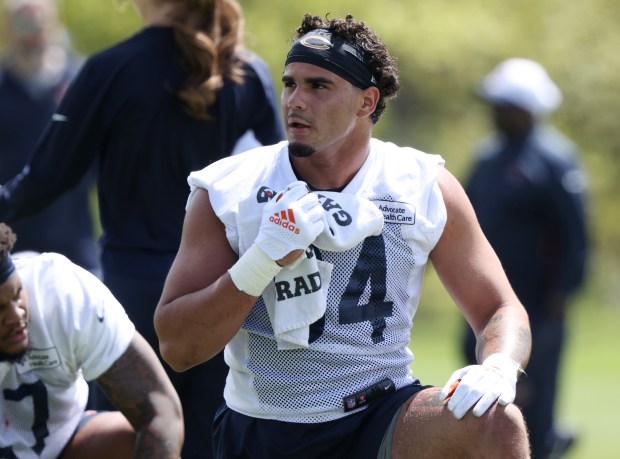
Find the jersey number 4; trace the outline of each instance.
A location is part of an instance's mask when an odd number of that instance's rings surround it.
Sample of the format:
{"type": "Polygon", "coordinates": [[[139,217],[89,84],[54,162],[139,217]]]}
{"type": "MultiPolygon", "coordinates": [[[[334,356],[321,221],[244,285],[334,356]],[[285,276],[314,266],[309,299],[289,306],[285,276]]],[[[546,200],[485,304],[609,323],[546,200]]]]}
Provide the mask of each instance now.
{"type": "MultiPolygon", "coordinates": [[[[372,339],[375,345],[384,341],[383,332],[386,326],[385,318],[393,315],[393,302],[386,300],[387,267],[385,249],[385,242],[382,235],[367,237],[364,241],[361,251],[349,281],[339,303],[339,323],[344,325],[365,322],[369,322],[372,327],[372,339]],[[366,304],[360,304],[360,300],[369,288],[369,296],[366,304]]],[[[323,334],[325,322],[325,315],[310,326],[310,343],[314,342],[323,334]]],[[[321,259],[319,251],[315,250],[317,257],[321,259]]]]}

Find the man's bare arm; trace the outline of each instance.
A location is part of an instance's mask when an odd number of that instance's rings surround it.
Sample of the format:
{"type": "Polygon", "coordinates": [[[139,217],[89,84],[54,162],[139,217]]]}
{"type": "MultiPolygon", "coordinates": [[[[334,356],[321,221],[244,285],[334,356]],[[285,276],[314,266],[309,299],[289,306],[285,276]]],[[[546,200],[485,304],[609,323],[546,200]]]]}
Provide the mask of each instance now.
{"type": "Polygon", "coordinates": [[[180,247],[166,280],[160,301],[155,312],[155,326],[160,343],[160,351],[164,359],[177,371],[183,371],[207,360],[221,351],[228,342],[240,328],[257,298],[240,291],[236,286],[227,271],[238,260],[238,256],[229,245],[222,222],[216,216],[211,206],[207,191],[199,189],[191,201],[185,219],[180,247]]]}
{"type": "Polygon", "coordinates": [[[441,280],[473,329],[477,337],[477,355],[479,363],[493,353],[504,353],[524,367],[528,361],[531,345],[531,339],[528,316],[524,308],[516,296],[495,253],[481,230],[474,211],[464,190],[451,173],[441,167],[439,175],[439,182],[447,210],[448,218],[442,237],[431,254],[431,260],[441,280]]]}
{"type": "Polygon", "coordinates": [[[96,380],[113,405],[126,417],[136,431],[135,457],[148,457],[166,459],[179,459],[184,436],[182,408],[178,397],[156,354],[140,334],[136,332],[128,348],[111,367],[96,380]]]}

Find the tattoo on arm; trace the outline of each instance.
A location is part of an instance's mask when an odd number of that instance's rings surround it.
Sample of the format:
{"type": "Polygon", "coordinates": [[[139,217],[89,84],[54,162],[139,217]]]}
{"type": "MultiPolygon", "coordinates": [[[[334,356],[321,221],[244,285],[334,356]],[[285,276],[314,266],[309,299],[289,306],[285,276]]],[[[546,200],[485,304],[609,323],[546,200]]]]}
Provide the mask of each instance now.
{"type": "Polygon", "coordinates": [[[114,406],[122,412],[136,429],[146,424],[154,415],[154,409],[146,402],[148,393],[154,390],[160,390],[157,378],[153,377],[151,368],[145,362],[136,346],[132,342],[126,351],[97,381],[114,406]]]}
{"type": "Polygon", "coordinates": [[[140,452],[139,457],[178,457],[183,436],[181,407],[178,397],[155,353],[137,332],[128,348],[106,372],[98,378],[97,382],[115,407],[124,414],[136,431],[137,439],[136,452],[140,452]],[[162,424],[166,424],[166,428],[162,428],[162,424]],[[162,419],[168,422],[162,423],[162,419]]]}
{"type": "Polygon", "coordinates": [[[509,351],[513,359],[525,366],[529,357],[531,345],[531,335],[529,327],[525,326],[519,321],[513,320],[505,315],[501,308],[489,321],[480,334],[477,341],[476,348],[476,354],[480,363],[487,356],[494,352],[504,352],[509,351]]]}

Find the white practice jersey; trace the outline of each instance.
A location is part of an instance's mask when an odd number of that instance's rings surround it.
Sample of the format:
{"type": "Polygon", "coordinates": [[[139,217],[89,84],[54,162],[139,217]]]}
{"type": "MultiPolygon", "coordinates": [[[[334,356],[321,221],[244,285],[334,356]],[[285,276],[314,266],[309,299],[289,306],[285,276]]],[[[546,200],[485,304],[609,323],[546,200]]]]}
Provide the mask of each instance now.
{"type": "Polygon", "coordinates": [[[87,380],[96,379],[110,367],[126,350],[134,334],[134,326],[119,303],[97,278],[59,254],[46,253],[22,258],[17,255],[13,258],[27,296],[29,308],[29,348],[24,358],[17,363],[0,362],[0,384],[2,391],[0,402],[2,421],[0,428],[0,458],[24,458],[51,459],[57,457],[73,434],[83,415],[88,396],[87,380]]]}
{"type": "MultiPolygon", "coordinates": [[[[259,299],[240,330],[226,347],[225,358],[230,368],[225,390],[225,399],[230,408],[253,417],[308,423],[329,421],[346,415],[345,398],[388,377],[397,389],[412,383],[414,378],[409,367],[414,358],[408,347],[411,329],[419,299],[422,280],[429,253],[441,236],[446,220],[446,210],[437,181],[438,169],[444,165],[441,157],[373,139],[371,151],[364,165],[342,192],[361,196],[373,202],[383,213],[385,225],[380,236],[370,236],[349,251],[333,252],[313,248],[320,265],[331,264],[333,268],[327,287],[327,308],[324,316],[310,326],[310,343],[307,349],[278,350],[264,300],[259,299]]],[[[248,225],[238,209],[248,209],[248,203],[262,207],[276,193],[297,179],[289,162],[287,141],[273,146],[261,147],[220,161],[190,175],[191,199],[197,187],[207,189],[215,212],[225,225],[227,237],[233,249],[240,255],[252,244],[243,236],[248,225]]]]}

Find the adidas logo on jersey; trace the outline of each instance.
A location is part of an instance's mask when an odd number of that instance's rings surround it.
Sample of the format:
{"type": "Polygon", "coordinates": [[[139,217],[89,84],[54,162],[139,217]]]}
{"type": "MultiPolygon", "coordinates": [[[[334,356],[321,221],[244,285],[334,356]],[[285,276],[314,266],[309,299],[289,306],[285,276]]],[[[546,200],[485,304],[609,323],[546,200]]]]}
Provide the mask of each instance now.
{"type": "Polygon", "coordinates": [[[274,213],[269,219],[269,221],[286,229],[287,229],[296,234],[300,234],[300,230],[293,224],[296,223],[295,216],[293,210],[289,208],[289,209],[274,213]]]}

